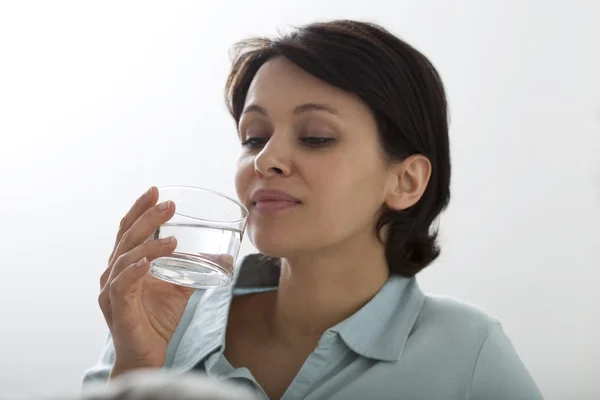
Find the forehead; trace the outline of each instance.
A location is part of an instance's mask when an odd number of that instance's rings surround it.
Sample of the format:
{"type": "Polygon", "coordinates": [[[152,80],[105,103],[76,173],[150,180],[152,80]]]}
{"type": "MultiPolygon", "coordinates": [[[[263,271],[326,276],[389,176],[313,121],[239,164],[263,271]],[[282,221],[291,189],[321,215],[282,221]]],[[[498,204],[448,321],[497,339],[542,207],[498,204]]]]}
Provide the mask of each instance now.
{"type": "Polygon", "coordinates": [[[370,113],[369,108],[355,95],[327,83],[310,74],[285,58],[277,57],[266,62],[257,72],[249,88],[245,101],[245,107],[252,104],[256,104],[268,110],[277,111],[290,110],[299,105],[307,103],[318,103],[330,105],[340,111],[341,115],[351,115],[355,113],[370,113]]]}

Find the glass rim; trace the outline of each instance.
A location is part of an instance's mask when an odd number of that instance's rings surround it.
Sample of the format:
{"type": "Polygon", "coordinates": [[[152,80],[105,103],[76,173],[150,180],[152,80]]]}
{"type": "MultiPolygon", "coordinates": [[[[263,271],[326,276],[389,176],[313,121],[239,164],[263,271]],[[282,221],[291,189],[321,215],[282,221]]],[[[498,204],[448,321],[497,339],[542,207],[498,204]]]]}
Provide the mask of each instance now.
{"type": "MultiPolygon", "coordinates": [[[[240,208],[242,212],[242,216],[238,219],[226,221],[222,220],[218,220],[202,218],[192,216],[177,212],[177,208],[174,214],[184,217],[199,221],[211,223],[224,223],[231,224],[244,222],[248,216],[249,212],[247,208],[239,201],[232,197],[218,191],[206,188],[182,185],[166,185],[164,186],[158,186],[157,188],[159,192],[159,198],[162,189],[178,189],[198,191],[212,194],[232,202],[240,208]]],[[[166,201],[171,199],[165,199],[166,201]]]]}

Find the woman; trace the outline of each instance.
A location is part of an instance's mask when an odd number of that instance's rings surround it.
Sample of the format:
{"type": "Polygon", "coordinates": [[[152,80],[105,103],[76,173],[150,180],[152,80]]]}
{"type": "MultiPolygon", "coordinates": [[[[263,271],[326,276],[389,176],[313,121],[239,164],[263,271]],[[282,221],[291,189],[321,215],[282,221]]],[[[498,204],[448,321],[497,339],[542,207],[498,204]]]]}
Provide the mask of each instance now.
{"type": "Polygon", "coordinates": [[[275,40],[253,39],[240,44],[227,84],[227,104],[237,124],[241,147],[235,184],[239,198],[250,210],[246,234],[265,257],[250,256],[241,262],[234,286],[198,293],[147,276],[148,261],[174,251],[174,241],[145,241],[156,227],[170,219],[175,211],[172,202],[156,205],[158,194],[154,187],[136,202],[122,221],[109,265],[102,277],[99,301],[112,335],[98,365],[87,372],[85,380],[107,379],[135,369],[164,367],[183,372],[194,369],[224,379],[235,379],[253,386],[263,399],[538,399],[542,397],[497,320],[456,300],[423,295],[414,276],[439,256],[433,222],[449,202],[450,163],[446,99],[442,83],[434,67],[423,55],[379,26],[352,21],[310,24],[275,40]]]}

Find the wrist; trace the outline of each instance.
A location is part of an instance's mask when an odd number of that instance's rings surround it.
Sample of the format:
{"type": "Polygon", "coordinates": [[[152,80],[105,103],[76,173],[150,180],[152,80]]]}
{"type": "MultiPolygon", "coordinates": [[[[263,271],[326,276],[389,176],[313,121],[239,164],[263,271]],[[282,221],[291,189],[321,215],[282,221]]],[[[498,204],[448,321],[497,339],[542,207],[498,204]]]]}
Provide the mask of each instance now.
{"type": "Polygon", "coordinates": [[[152,360],[146,360],[132,361],[120,360],[116,359],[112,369],[110,373],[109,380],[112,380],[126,373],[137,370],[146,369],[159,369],[164,365],[164,361],[152,360]]]}

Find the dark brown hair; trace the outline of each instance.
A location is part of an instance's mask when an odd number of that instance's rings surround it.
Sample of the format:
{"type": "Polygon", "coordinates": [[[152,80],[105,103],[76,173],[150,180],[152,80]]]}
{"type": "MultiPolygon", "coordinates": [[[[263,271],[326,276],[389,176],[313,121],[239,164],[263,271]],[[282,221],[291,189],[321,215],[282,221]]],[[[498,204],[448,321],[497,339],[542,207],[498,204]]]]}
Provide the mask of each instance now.
{"type": "Polygon", "coordinates": [[[378,25],[347,20],[308,24],[275,39],[257,38],[245,40],[236,45],[233,64],[226,86],[226,97],[228,108],[235,121],[239,121],[250,84],[260,67],[271,58],[282,56],[314,76],[334,86],[355,94],[370,107],[376,119],[382,148],[390,160],[402,160],[411,155],[422,154],[430,160],[433,174],[422,197],[413,207],[400,211],[383,208],[377,224],[377,235],[386,246],[386,257],[391,273],[409,277],[415,275],[438,257],[440,252],[436,243],[437,231],[432,224],[450,200],[450,178],[451,174],[448,129],[447,102],[442,82],[435,68],[425,56],[411,46],[378,25]],[[387,226],[387,235],[383,239],[382,230],[387,226]]]}

